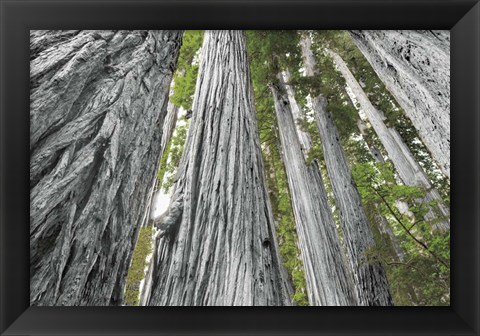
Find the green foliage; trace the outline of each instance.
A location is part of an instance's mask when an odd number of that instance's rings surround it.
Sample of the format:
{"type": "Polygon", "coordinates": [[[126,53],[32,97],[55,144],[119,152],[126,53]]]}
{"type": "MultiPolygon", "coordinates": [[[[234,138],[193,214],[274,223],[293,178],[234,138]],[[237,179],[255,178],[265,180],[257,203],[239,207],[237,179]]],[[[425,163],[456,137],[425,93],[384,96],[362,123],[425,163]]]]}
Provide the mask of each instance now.
{"type": "Polygon", "coordinates": [[[290,277],[294,290],[294,294],[293,299],[297,305],[309,305],[306,290],[306,281],[302,262],[300,258],[300,251],[297,245],[298,238],[297,236],[290,196],[288,189],[286,174],[283,165],[278,148],[272,148],[269,156],[265,154],[266,170],[268,174],[267,182],[269,188],[274,216],[277,223],[277,236],[279,243],[279,249],[286,269],[290,277]]]}
{"type": "MultiPolygon", "coordinates": [[[[338,53],[348,65],[354,76],[363,86],[365,92],[374,106],[385,114],[387,126],[395,128],[404,140],[417,161],[423,168],[436,188],[441,194],[447,207],[450,202],[450,187],[448,179],[440,172],[427,149],[419,139],[418,133],[404,112],[379,78],[369,63],[350,37],[349,33],[345,31],[317,31],[314,35],[317,42],[338,53]]],[[[376,145],[378,148],[382,145],[376,145]]]]}
{"type": "MultiPolygon", "coordinates": [[[[203,37],[203,31],[185,31],[182,42],[176,71],[174,75],[174,83],[173,94],[170,99],[174,105],[186,109],[191,109],[192,102],[198,70],[198,65],[195,61],[195,56],[201,45],[203,37]]],[[[151,253],[152,245],[152,225],[140,229],[138,239],[133,253],[131,266],[128,272],[126,283],[125,300],[125,305],[138,306],[139,285],[145,275],[144,270],[146,266],[146,257],[151,253]]],[[[174,182],[175,174],[181,158],[184,149],[189,122],[183,118],[184,124],[177,123],[172,137],[167,144],[161,159],[159,170],[157,174],[158,184],[167,194],[174,182]]]]}
{"type": "Polygon", "coordinates": [[[203,31],[199,30],[186,30],[183,37],[178,59],[176,71],[174,77],[174,94],[169,98],[176,107],[182,107],[186,110],[192,109],[192,103],[198,71],[198,62],[196,62],[195,57],[203,41],[203,31]]]}
{"type": "MultiPolygon", "coordinates": [[[[308,77],[300,76],[299,67],[290,67],[291,72],[294,74],[290,84],[294,85],[294,89],[297,101],[305,110],[305,114],[307,111],[307,96],[314,98],[321,95],[327,99],[327,111],[331,113],[334,119],[342,141],[346,141],[354,131],[356,133],[356,121],[358,117],[357,111],[351,103],[345,90],[345,81],[342,75],[336,70],[332,60],[323,51],[322,42],[315,38],[317,34],[313,34],[313,42],[312,51],[315,57],[316,65],[319,75],[308,77]]],[[[301,58],[299,65],[302,65],[301,58]]]]}
{"type": "Polygon", "coordinates": [[[268,189],[274,217],[277,223],[277,238],[279,242],[279,251],[283,260],[283,264],[289,275],[294,290],[293,299],[297,305],[309,305],[306,289],[306,283],[303,265],[300,258],[300,252],[297,244],[298,240],[286,175],[280,153],[277,121],[275,115],[273,98],[269,86],[277,81],[276,76],[279,71],[279,66],[298,66],[300,53],[297,44],[297,36],[295,31],[247,31],[247,48],[250,61],[251,76],[253,82],[255,102],[262,152],[264,158],[268,189]]]}
{"type": "MultiPolygon", "coordinates": [[[[352,172],[359,188],[364,206],[371,223],[380,215],[384,216],[392,228],[405,256],[403,260],[398,260],[393,241],[387,234],[383,233],[374,225],[372,227],[377,245],[376,249],[368,252],[367,258],[380,259],[386,268],[392,292],[397,305],[449,305],[450,258],[449,233],[432,230],[436,222],[442,219],[442,215],[436,210],[436,220],[425,221],[424,216],[431,209],[438,209],[436,202],[420,203],[416,200],[424,199],[426,191],[419,188],[396,184],[393,167],[389,164],[373,164],[363,141],[357,139],[351,140],[356,131],[353,117],[356,113],[352,104],[347,105],[341,101],[345,94],[339,87],[337,93],[323,92],[329,99],[329,108],[343,137],[342,141],[346,154],[354,168],[352,172]],[[397,201],[402,201],[409,205],[409,215],[400,213],[396,206],[397,201]],[[345,106],[350,111],[343,115],[340,114],[345,106]],[[332,110],[332,99],[336,100],[332,110]],[[346,138],[350,129],[350,137],[346,138]]],[[[434,172],[432,159],[425,156],[426,148],[418,141],[414,141],[417,137],[416,130],[405,116],[361,53],[352,42],[349,35],[344,32],[327,32],[314,32],[314,42],[339,52],[343,58],[350,62],[350,66],[357,78],[365,87],[365,91],[374,105],[385,113],[387,120],[387,125],[395,127],[410,146],[413,153],[418,161],[429,172],[430,177],[444,192],[444,196],[448,197],[448,185],[440,176],[434,172]]],[[[378,148],[384,148],[370,127],[363,137],[364,141],[378,148]]],[[[323,70],[322,75],[330,73],[323,70]]]]}
{"type": "Polygon", "coordinates": [[[131,264],[128,273],[126,281],[126,289],[125,293],[124,304],[130,306],[139,306],[139,294],[140,282],[145,276],[145,269],[147,265],[146,257],[152,253],[152,231],[153,225],[140,228],[137,243],[133,252],[131,264]]]}
{"type": "MultiPolygon", "coordinates": [[[[247,46],[251,76],[253,84],[256,110],[259,123],[260,139],[262,144],[271,143],[276,141],[275,132],[277,126],[274,108],[274,104],[270,86],[278,81],[277,76],[280,68],[298,69],[301,61],[301,54],[298,45],[298,37],[296,31],[286,30],[278,30],[274,31],[247,31],[247,46]]],[[[296,72],[292,72],[293,78],[296,72]]]]}
{"type": "MultiPolygon", "coordinates": [[[[392,292],[396,305],[449,305],[449,281],[450,277],[449,262],[449,233],[432,230],[436,221],[442,220],[441,214],[436,210],[436,220],[426,221],[423,216],[431,209],[437,209],[437,202],[423,203],[417,201],[425,197],[425,189],[396,184],[394,170],[390,164],[373,164],[364,141],[378,148],[384,149],[371,128],[366,130],[362,140],[352,138],[357,127],[352,123],[357,117],[351,119],[340,114],[343,106],[340,98],[346,94],[339,89],[331,97],[337,100],[335,108],[332,112],[339,129],[343,135],[342,143],[350,161],[354,166],[352,172],[361,195],[363,204],[371,223],[375,223],[379,215],[384,217],[392,228],[395,236],[394,241],[386,233],[382,233],[375,224],[371,226],[378,246],[375,250],[369,251],[367,257],[373,259],[380,259],[386,268],[392,292]],[[401,214],[396,205],[399,200],[409,205],[407,213],[401,214]],[[404,254],[404,259],[400,260],[394,247],[397,241],[404,254]],[[347,140],[348,128],[351,133],[347,140]]],[[[314,33],[314,43],[336,51],[346,60],[357,79],[364,85],[364,89],[374,105],[385,113],[388,125],[395,127],[410,145],[417,136],[414,128],[405,116],[364,57],[354,44],[348,33],[340,31],[322,31],[314,33]]],[[[417,142],[412,151],[421,165],[426,167],[433,162],[424,156],[420,158],[425,149],[417,142]]],[[[352,117],[357,114],[350,110],[352,117]]],[[[348,109],[355,108],[350,103],[348,109]]]]}
{"type": "MultiPolygon", "coordinates": [[[[167,169],[173,169],[167,165],[168,161],[168,159],[172,145],[173,140],[173,136],[166,145],[166,146],[161,158],[158,172],[157,173],[157,184],[159,189],[163,187],[164,189],[164,183],[163,183],[165,175],[167,171],[167,169]]],[[[168,187],[167,190],[169,189],[168,187]]]]}
{"type": "Polygon", "coordinates": [[[436,209],[437,203],[433,202],[419,204],[418,200],[425,198],[425,191],[418,187],[400,185],[396,183],[393,169],[390,163],[381,164],[366,163],[355,165],[352,172],[366,210],[371,223],[375,223],[379,215],[384,217],[393,231],[395,238],[381,233],[377,225],[372,225],[378,248],[370,253],[381,260],[385,267],[396,305],[449,305],[450,299],[450,263],[449,232],[444,232],[434,229],[435,223],[441,219],[441,215],[437,212],[437,219],[427,221],[424,217],[430,208],[436,209]],[[393,248],[394,243],[393,239],[398,243],[404,255],[402,260],[393,248]],[[397,206],[398,200],[408,204],[408,212],[400,211],[397,206]]]}
{"type": "Polygon", "coordinates": [[[165,151],[162,157],[157,177],[159,187],[163,189],[165,193],[168,193],[174,182],[176,174],[184,149],[189,125],[189,121],[184,118],[184,123],[179,125],[178,122],[173,135],[166,147],[165,151]]]}
{"type": "MultiPolygon", "coordinates": [[[[436,201],[419,205],[418,199],[423,199],[426,191],[419,188],[396,184],[395,174],[391,164],[374,164],[365,143],[384,149],[372,129],[368,128],[362,138],[358,136],[357,124],[358,114],[346,93],[344,79],[336,70],[330,58],[323,53],[323,47],[334,49],[346,60],[357,79],[365,84],[365,90],[374,104],[385,113],[389,124],[395,126],[409,145],[417,158],[437,184],[443,187],[444,197],[448,197],[448,183],[438,178],[430,158],[424,156],[425,148],[413,141],[417,136],[415,131],[366,60],[353,43],[348,33],[341,31],[325,31],[313,32],[313,45],[320,77],[306,78],[301,75],[302,64],[298,33],[294,31],[247,31],[247,45],[261,145],[270,199],[275,220],[280,253],[294,289],[293,298],[298,305],[309,305],[304,270],[297,242],[298,240],[285,169],[282,159],[277,123],[270,86],[278,81],[276,77],[280,69],[289,69],[291,77],[288,85],[292,85],[307,117],[296,122],[312,137],[312,147],[308,154],[308,165],[316,159],[322,173],[330,204],[335,203],[324,165],[322,147],[316,125],[306,106],[306,95],[314,97],[321,94],[328,99],[327,109],[332,115],[338,128],[343,146],[352,167],[352,173],[359,191],[377,243],[377,248],[367,251],[367,258],[380,260],[386,269],[395,303],[399,305],[449,305],[450,262],[449,233],[432,230],[436,222],[424,220],[424,216],[430,208],[437,209],[436,201]],[[384,217],[393,231],[393,237],[380,230],[376,222],[379,215],[384,217]],[[401,213],[397,207],[398,200],[408,204],[408,212],[401,213]],[[402,249],[404,256],[399,258],[397,245],[402,249]]],[[[187,32],[181,49],[172,100],[176,106],[191,109],[198,67],[193,60],[202,41],[202,31],[187,32]]],[[[188,120],[182,125],[177,126],[161,160],[157,179],[167,194],[174,182],[175,174],[184,149],[188,125],[188,120]]],[[[138,305],[138,291],[135,287],[143,276],[144,263],[134,266],[135,258],[145,261],[145,257],[134,257],[139,253],[142,237],[141,230],[128,278],[126,300],[127,304],[138,305]]],[[[338,224],[338,209],[333,213],[338,224]]]]}
{"type": "Polygon", "coordinates": [[[301,63],[301,51],[298,45],[299,40],[297,32],[293,30],[279,30],[271,31],[268,30],[264,31],[247,31],[247,46],[253,82],[267,86],[277,81],[276,77],[280,69],[292,69],[292,78],[298,78],[297,71],[301,63]]]}
{"type": "MultiPolygon", "coordinates": [[[[178,59],[177,66],[174,76],[174,82],[173,93],[170,97],[170,101],[176,106],[188,110],[192,108],[193,97],[198,73],[198,61],[196,57],[202,44],[204,31],[199,30],[186,30],[184,33],[178,59]]],[[[161,159],[159,170],[157,174],[158,187],[163,189],[165,193],[168,193],[174,182],[177,168],[180,162],[184,149],[189,122],[186,118],[179,120],[184,122],[177,122],[173,135],[166,147],[161,159]]]]}
{"type": "Polygon", "coordinates": [[[275,216],[278,222],[277,231],[280,253],[284,261],[284,265],[291,277],[292,282],[294,285],[294,293],[293,300],[299,305],[309,305],[306,290],[306,281],[303,266],[300,257],[300,252],[297,243],[298,240],[290,197],[288,189],[285,171],[278,152],[275,159],[276,180],[269,179],[270,184],[276,184],[276,188],[278,189],[275,216]]]}
{"type": "MultiPolygon", "coordinates": [[[[277,229],[281,253],[296,291],[294,297],[297,303],[309,304],[305,293],[305,278],[299,258],[300,253],[296,244],[296,234],[286,178],[279,148],[278,132],[270,86],[278,80],[276,76],[280,69],[289,69],[291,76],[288,85],[293,85],[297,100],[303,107],[305,116],[309,115],[306,96],[316,97],[321,93],[327,100],[327,111],[331,113],[337,127],[366,211],[372,225],[377,247],[367,252],[367,258],[379,260],[385,265],[396,305],[449,305],[450,258],[449,233],[433,230],[435,220],[425,221],[424,216],[431,209],[437,209],[437,202],[423,203],[417,201],[424,197],[426,191],[419,188],[396,184],[393,167],[389,164],[374,164],[367,144],[384,151],[383,147],[373,130],[368,128],[361,137],[356,123],[359,118],[356,107],[352,104],[346,92],[344,79],[334,66],[333,62],[324,52],[324,48],[333,49],[345,59],[354,74],[364,87],[374,105],[385,113],[388,125],[395,127],[410,146],[416,158],[426,169],[438,188],[443,187],[444,197],[448,199],[448,181],[442,180],[435,171],[433,161],[425,155],[425,149],[416,139],[416,131],[384,86],[364,57],[353,43],[348,33],[343,31],[312,31],[314,52],[320,76],[308,77],[301,76],[302,62],[298,46],[298,33],[280,32],[250,31],[248,35],[248,47],[261,140],[266,167],[271,202],[278,225],[277,229]],[[382,231],[374,224],[379,215],[383,216],[393,230],[393,238],[382,231]],[[408,212],[400,213],[396,205],[399,200],[408,204],[408,212]],[[404,255],[399,260],[398,247],[404,255]],[[285,41],[291,39],[294,46],[285,41]]],[[[308,154],[308,164],[317,159],[324,180],[330,204],[335,204],[328,178],[325,172],[322,149],[317,127],[311,115],[298,121],[303,130],[309,133],[312,139],[312,147],[308,154]]],[[[338,208],[333,214],[338,224],[338,208]]],[[[437,210],[436,217],[440,221],[441,215],[437,210]]]]}

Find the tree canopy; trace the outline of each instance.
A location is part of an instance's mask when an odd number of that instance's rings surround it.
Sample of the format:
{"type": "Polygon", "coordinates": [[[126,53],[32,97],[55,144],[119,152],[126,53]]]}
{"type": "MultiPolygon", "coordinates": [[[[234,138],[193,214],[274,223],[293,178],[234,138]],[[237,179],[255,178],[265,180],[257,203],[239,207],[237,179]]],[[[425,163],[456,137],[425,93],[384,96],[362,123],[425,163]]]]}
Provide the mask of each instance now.
{"type": "MultiPolygon", "coordinates": [[[[276,223],[276,232],[281,256],[293,287],[293,300],[298,305],[309,305],[307,294],[304,266],[301,262],[298,236],[280,143],[278,124],[275,113],[273,97],[270,88],[277,80],[278,73],[284,69],[291,74],[286,84],[294,89],[295,97],[301,108],[301,117],[295,121],[310,136],[312,144],[308,154],[307,163],[317,162],[328,192],[330,206],[335,216],[339,235],[344,237],[338,222],[339,211],[325,167],[321,141],[314,122],[312,109],[307,98],[322,94],[327,100],[327,111],[332,115],[358,191],[376,242],[376,248],[368,251],[368,259],[379,260],[385,268],[395,305],[448,305],[450,301],[450,265],[449,232],[434,230],[435,223],[442,215],[429,220],[427,214],[439,201],[449,206],[449,180],[442,174],[418,135],[417,131],[355,43],[347,31],[247,31],[247,48],[259,134],[269,197],[276,223]],[[416,160],[424,170],[433,185],[441,194],[442,200],[419,204],[418,200],[424,198],[428,190],[418,186],[409,186],[401,183],[381,141],[367,120],[362,120],[363,126],[358,123],[363,119],[361,109],[352,99],[344,78],[329,55],[327,50],[333,50],[343,58],[373,105],[385,115],[385,124],[397,130],[416,160]],[[318,75],[306,78],[300,45],[301,34],[310,34],[318,69],[318,75]],[[371,147],[377,148],[385,162],[380,162],[372,156],[371,147]]],[[[191,109],[198,72],[198,59],[204,31],[187,31],[184,36],[170,98],[175,105],[186,110],[191,109]]],[[[165,192],[171,188],[184,148],[189,122],[186,121],[176,129],[161,160],[158,178],[165,192]]]]}

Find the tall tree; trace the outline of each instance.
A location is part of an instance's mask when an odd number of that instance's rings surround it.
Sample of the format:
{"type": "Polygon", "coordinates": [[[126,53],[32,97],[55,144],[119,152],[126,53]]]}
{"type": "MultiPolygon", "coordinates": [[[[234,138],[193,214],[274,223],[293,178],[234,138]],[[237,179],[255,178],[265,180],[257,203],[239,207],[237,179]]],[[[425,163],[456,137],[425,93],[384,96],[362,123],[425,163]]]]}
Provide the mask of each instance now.
{"type": "Polygon", "coordinates": [[[384,121],[384,117],[380,111],[374,107],[346,64],[340,56],[333,51],[329,51],[329,54],[332,58],[337,68],[345,78],[346,84],[350,89],[378,136],[397,171],[403,183],[410,186],[420,186],[426,190],[426,198],[417,201],[427,207],[430,202],[435,201],[439,205],[434,209],[430,209],[425,216],[428,221],[435,222],[433,226],[444,230],[449,229],[449,211],[442,203],[442,199],[439,193],[433,186],[421,167],[416,161],[414,157],[398,133],[395,129],[386,125],[384,121]]]}
{"type": "MultiPolygon", "coordinates": [[[[311,101],[322,145],[325,162],[337,205],[340,211],[340,220],[349,257],[357,287],[359,305],[394,305],[390,292],[384,268],[378,260],[372,260],[367,257],[370,251],[375,248],[375,242],[364,210],[343,149],[340,140],[339,135],[331,114],[327,109],[328,100],[322,94],[312,97],[311,101]]],[[[301,45],[304,59],[305,73],[307,77],[321,76],[316,67],[316,61],[311,46],[311,40],[308,33],[302,33],[301,45]]]]}
{"type": "Polygon", "coordinates": [[[448,31],[383,30],[379,31],[367,30],[355,30],[350,33],[355,42],[386,86],[412,121],[420,136],[444,174],[450,179],[450,35],[448,31]]]}
{"type": "Polygon", "coordinates": [[[166,112],[170,84],[176,63],[182,35],[182,31],[31,31],[30,147],[31,151],[30,176],[30,275],[30,297],[32,305],[118,305],[122,300],[124,282],[132,251],[145,210],[145,205],[157,167],[161,148],[162,127],[166,112]]]}
{"type": "Polygon", "coordinates": [[[308,297],[311,305],[329,306],[334,305],[344,306],[357,304],[355,289],[351,273],[345,263],[342,249],[326,194],[319,168],[315,160],[309,165],[306,161],[306,155],[310,148],[310,136],[300,128],[293,118],[300,119],[300,110],[295,100],[292,88],[286,86],[285,81],[288,77],[288,73],[279,73],[277,82],[270,87],[273,95],[286,173],[291,196],[297,230],[299,234],[299,245],[305,269],[308,297]]]}
{"type": "MultiPolygon", "coordinates": [[[[259,130],[259,134],[265,166],[269,196],[275,221],[280,254],[292,285],[293,299],[295,305],[309,305],[304,268],[298,244],[298,237],[284,163],[282,157],[278,126],[275,113],[273,96],[270,89],[270,85],[275,79],[276,71],[272,71],[272,55],[286,55],[290,53],[289,63],[298,64],[297,31],[287,31],[247,31],[247,50],[253,86],[254,100],[259,130]]],[[[288,57],[281,57],[277,59],[285,61],[288,57]]]]}
{"type": "MultiPolygon", "coordinates": [[[[148,266],[147,259],[151,252],[153,222],[156,208],[155,206],[161,193],[160,189],[161,183],[158,179],[158,174],[153,176],[153,181],[151,184],[151,191],[148,192],[148,197],[145,201],[146,209],[143,215],[142,226],[139,232],[137,241],[135,243],[131,261],[126,280],[126,286],[123,305],[130,305],[139,306],[139,295],[141,288],[141,282],[145,275],[144,267],[148,266]]],[[[161,148],[159,157],[162,158],[168,148],[176,124],[177,118],[178,108],[169,100],[167,107],[167,114],[164,121],[162,129],[161,148]]],[[[160,165],[163,163],[161,158],[160,165]]]]}
{"type": "Polygon", "coordinates": [[[245,37],[243,31],[206,31],[200,58],[200,65],[193,105],[193,115],[185,149],[179,169],[172,202],[166,215],[160,224],[150,281],[151,291],[142,299],[150,305],[286,305],[290,303],[281,266],[275,234],[275,226],[266,189],[255,114],[252,98],[252,90],[246,54],[245,37]]]}
{"type": "Polygon", "coordinates": [[[186,139],[186,135],[188,128],[188,119],[191,113],[192,103],[198,71],[198,58],[199,50],[201,46],[203,37],[203,31],[193,30],[186,30],[183,36],[178,62],[174,76],[170,99],[172,109],[175,109],[175,129],[172,128],[168,141],[162,155],[159,171],[157,177],[158,189],[162,189],[164,193],[170,194],[170,188],[173,184],[174,176],[178,167],[181,157],[186,139]],[[177,113],[179,117],[179,113],[183,114],[177,122],[177,113]]]}

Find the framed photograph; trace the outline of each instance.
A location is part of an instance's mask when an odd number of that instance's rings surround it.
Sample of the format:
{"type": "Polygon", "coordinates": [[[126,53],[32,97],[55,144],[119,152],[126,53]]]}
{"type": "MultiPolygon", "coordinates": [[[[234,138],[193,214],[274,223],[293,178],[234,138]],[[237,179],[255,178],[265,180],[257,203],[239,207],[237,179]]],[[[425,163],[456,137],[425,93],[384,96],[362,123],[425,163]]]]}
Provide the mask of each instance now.
{"type": "Polygon", "coordinates": [[[480,28],[480,4],[474,0],[388,1],[233,1],[102,0],[98,1],[1,1],[0,227],[1,231],[0,326],[1,335],[105,334],[280,335],[332,334],[479,335],[479,274],[480,28]]]}

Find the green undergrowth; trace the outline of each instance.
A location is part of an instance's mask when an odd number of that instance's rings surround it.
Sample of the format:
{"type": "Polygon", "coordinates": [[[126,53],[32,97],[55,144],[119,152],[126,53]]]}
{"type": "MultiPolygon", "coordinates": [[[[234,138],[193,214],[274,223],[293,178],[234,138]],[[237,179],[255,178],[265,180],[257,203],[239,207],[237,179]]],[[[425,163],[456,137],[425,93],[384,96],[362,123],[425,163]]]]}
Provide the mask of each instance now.
{"type": "Polygon", "coordinates": [[[153,225],[140,228],[137,243],[133,252],[131,264],[127,275],[124,301],[124,305],[131,306],[139,306],[139,294],[140,284],[145,275],[145,269],[147,265],[147,256],[152,253],[152,245],[153,241],[152,236],[153,225]]]}

